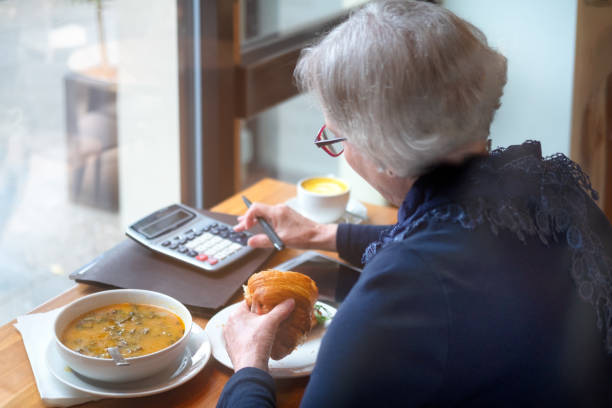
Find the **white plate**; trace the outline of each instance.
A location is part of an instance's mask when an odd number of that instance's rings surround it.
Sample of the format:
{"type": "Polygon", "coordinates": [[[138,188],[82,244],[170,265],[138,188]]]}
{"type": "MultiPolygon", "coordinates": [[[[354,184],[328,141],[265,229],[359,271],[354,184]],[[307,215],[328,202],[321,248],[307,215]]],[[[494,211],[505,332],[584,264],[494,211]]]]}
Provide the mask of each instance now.
{"type": "Polygon", "coordinates": [[[61,382],[73,388],[90,394],[110,398],[128,398],[146,396],[164,392],[179,386],[192,378],[199,373],[209,360],[211,353],[211,346],[205,331],[194,322],[185,352],[179,364],[151,377],[136,381],[121,383],[112,383],[93,380],[78,374],[69,368],[57,353],[53,340],[49,345],[46,353],[47,365],[52,374],[61,382]]]}
{"type": "MultiPolygon", "coordinates": [[[[297,347],[292,353],[280,360],[269,360],[269,372],[275,378],[289,378],[305,376],[309,375],[313,370],[320,345],[322,337],[331,321],[331,319],[322,324],[317,325],[310,333],[305,343],[297,347]]],[[[237,303],[224,308],[210,319],[205,329],[212,345],[212,353],[216,360],[227,367],[233,370],[233,366],[227,353],[223,336],[223,327],[232,311],[241,304],[237,303]]],[[[326,304],[317,302],[329,312],[330,318],[335,315],[336,309],[326,304]]]]}
{"type": "MultiPolygon", "coordinates": [[[[349,198],[346,208],[345,214],[335,221],[330,223],[346,223],[359,224],[365,222],[367,219],[367,209],[362,203],[355,199],[349,198]]],[[[311,219],[316,222],[320,222],[315,219],[302,213],[297,200],[297,197],[293,197],[284,203],[295,211],[306,217],[311,219]]]]}

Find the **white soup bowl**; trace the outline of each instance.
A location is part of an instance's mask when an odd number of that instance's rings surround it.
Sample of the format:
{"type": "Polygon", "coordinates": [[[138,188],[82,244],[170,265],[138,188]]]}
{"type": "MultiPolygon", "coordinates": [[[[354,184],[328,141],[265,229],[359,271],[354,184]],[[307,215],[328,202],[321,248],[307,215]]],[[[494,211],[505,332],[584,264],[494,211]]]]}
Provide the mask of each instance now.
{"type": "Polygon", "coordinates": [[[156,374],[173,364],[177,364],[185,352],[192,325],[192,316],[186,307],[176,299],[158,292],[134,289],[120,289],[100,292],[76,300],[65,307],[56,318],[54,326],[54,334],[56,350],[69,367],[77,373],[95,380],[111,382],[135,381],[156,374]],[[185,331],[183,335],[178,341],[163,349],[143,356],[124,358],[130,364],[126,366],[117,366],[112,359],[94,357],[81,354],[65,346],[60,340],[62,334],[69,324],[81,315],[101,307],[120,303],[147,304],[164,308],[176,314],[183,322],[185,326],[185,331]]]}

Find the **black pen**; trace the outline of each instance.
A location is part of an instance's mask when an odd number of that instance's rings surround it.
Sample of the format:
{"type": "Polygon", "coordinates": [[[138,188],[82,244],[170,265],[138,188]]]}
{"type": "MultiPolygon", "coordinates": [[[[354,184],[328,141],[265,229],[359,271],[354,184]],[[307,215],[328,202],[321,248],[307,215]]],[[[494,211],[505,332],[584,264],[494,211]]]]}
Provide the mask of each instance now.
{"type": "MultiPolygon", "coordinates": [[[[264,218],[260,217],[255,217],[261,225],[269,239],[270,239],[276,249],[280,251],[284,249],[284,244],[282,241],[270,225],[264,218]]],[[[252,203],[248,200],[243,194],[242,198],[247,207],[249,209],[252,203]]]]}

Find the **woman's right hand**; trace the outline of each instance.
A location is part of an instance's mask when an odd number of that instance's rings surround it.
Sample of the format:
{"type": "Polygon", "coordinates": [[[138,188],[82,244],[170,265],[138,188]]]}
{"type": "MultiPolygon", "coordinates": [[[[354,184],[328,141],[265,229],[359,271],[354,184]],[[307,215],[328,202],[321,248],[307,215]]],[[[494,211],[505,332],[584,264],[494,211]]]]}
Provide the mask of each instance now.
{"type": "MultiPolygon", "coordinates": [[[[272,206],[260,203],[254,203],[244,215],[238,217],[238,223],[233,229],[238,232],[252,228],[257,222],[257,217],[262,217],[269,223],[286,246],[303,249],[316,249],[332,251],[336,251],[336,238],[337,224],[319,224],[301,215],[286,205],[282,204],[272,206]]],[[[273,247],[272,243],[264,233],[252,236],[247,243],[252,247],[273,247]]]]}
{"type": "Polygon", "coordinates": [[[268,372],[268,363],[278,328],[281,322],[288,318],[295,306],[295,300],[288,299],[273,308],[269,313],[261,315],[251,312],[246,302],[242,302],[231,314],[223,328],[223,334],[228,354],[232,362],[235,372],[245,367],[255,367],[268,372]]]}

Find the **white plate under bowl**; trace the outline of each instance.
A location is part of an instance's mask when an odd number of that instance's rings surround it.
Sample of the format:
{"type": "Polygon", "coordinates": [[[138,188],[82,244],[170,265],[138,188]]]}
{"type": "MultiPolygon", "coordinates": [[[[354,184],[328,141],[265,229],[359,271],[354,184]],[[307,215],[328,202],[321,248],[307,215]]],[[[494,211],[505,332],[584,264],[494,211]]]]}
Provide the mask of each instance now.
{"type": "MultiPolygon", "coordinates": [[[[304,343],[296,348],[292,353],[280,360],[269,360],[269,373],[275,378],[289,378],[306,376],[310,374],[314,367],[322,338],[332,319],[318,325],[313,329],[304,343]]],[[[227,352],[223,335],[223,327],[232,311],[242,303],[236,303],[223,309],[213,316],[208,323],[205,329],[211,342],[212,350],[213,355],[218,362],[233,370],[233,366],[227,352]]],[[[316,302],[328,311],[329,316],[333,318],[336,312],[335,308],[323,303],[316,302]]]]}
{"type": "Polygon", "coordinates": [[[161,393],[175,388],[191,379],[202,370],[210,358],[211,354],[211,346],[206,333],[201,327],[194,322],[186,348],[178,366],[171,367],[153,376],[140,380],[128,382],[117,383],[103,382],[90,379],[75,372],[69,368],[59,355],[52,340],[46,352],[47,365],[51,373],[60,381],[70,387],[94,395],[109,398],[126,398],[139,397],[161,393]]]}
{"type": "MultiPolygon", "coordinates": [[[[344,215],[337,220],[330,223],[346,223],[359,224],[367,221],[367,209],[362,203],[355,199],[349,198],[344,215]]],[[[297,200],[297,197],[292,197],[284,203],[295,211],[306,217],[311,219],[316,222],[320,222],[318,220],[306,215],[302,213],[297,200]]]]}

